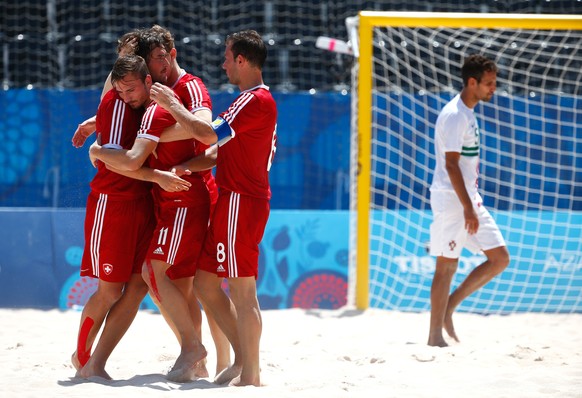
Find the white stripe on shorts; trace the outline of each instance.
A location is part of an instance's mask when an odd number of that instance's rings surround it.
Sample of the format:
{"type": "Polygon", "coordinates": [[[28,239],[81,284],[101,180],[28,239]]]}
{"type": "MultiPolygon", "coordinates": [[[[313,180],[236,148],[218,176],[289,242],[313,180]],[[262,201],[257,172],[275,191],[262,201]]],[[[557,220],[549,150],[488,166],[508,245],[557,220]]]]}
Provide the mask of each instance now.
{"type": "Polygon", "coordinates": [[[177,209],[172,233],[172,239],[170,243],[169,251],[168,256],[168,264],[173,265],[179,248],[183,232],[186,217],[187,213],[187,208],[181,207],[177,209]]]}
{"type": "Polygon", "coordinates": [[[238,277],[238,269],[236,259],[235,244],[236,246],[236,233],[238,221],[238,216],[240,201],[240,194],[232,192],[230,194],[228,216],[228,227],[227,231],[228,235],[228,266],[229,270],[228,275],[230,277],[238,277]]]}
{"type": "Polygon", "coordinates": [[[99,277],[99,273],[100,269],[99,264],[100,258],[99,253],[105,215],[108,196],[101,193],[97,202],[92,229],[90,241],[90,250],[93,274],[94,276],[99,277]]]}

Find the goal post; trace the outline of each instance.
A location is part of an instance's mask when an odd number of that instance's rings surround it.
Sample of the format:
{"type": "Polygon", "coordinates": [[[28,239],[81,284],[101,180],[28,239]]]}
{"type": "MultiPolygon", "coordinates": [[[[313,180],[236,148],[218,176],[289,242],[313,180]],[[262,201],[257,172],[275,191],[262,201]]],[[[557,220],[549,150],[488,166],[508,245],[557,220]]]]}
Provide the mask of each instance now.
{"type": "MultiPolygon", "coordinates": [[[[482,53],[497,62],[499,68],[498,89],[491,103],[478,105],[475,111],[482,131],[480,191],[502,230],[513,261],[503,274],[466,300],[458,309],[476,312],[510,312],[523,311],[582,312],[582,78],[582,15],[391,12],[361,11],[358,16],[359,30],[358,43],[351,43],[359,54],[354,71],[352,118],[352,169],[351,209],[356,213],[351,232],[350,280],[352,300],[359,309],[373,307],[411,311],[429,310],[430,287],[435,260],[426,253],[430,220],[429,190],[434,162],[433,135],[436,118],[441,109],[462,87],[460,69],[464,57],[472,53],[482,53]]],[[[483,259],[474,255],[460,265],[453,285],[483,259]]]]}

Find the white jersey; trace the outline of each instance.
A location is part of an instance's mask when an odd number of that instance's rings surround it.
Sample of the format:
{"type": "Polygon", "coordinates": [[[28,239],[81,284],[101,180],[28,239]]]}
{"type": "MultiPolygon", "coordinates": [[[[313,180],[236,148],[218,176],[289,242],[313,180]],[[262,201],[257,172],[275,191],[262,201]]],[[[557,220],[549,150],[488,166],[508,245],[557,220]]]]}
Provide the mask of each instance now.
{"type": "Polygon", "coordinates": [[[454,191],[450,178],[446,169],[446,163],[445,156],[446,152],[457,152],[461,154],[459,165],[469,197],[474,197],[477,193],[479,169],[479,127],[473,109],[467,107],[460,98],[459,93],[442,109],[437,119],[435,129],[435,144],[436,166],[430,191],[454,191]]]}

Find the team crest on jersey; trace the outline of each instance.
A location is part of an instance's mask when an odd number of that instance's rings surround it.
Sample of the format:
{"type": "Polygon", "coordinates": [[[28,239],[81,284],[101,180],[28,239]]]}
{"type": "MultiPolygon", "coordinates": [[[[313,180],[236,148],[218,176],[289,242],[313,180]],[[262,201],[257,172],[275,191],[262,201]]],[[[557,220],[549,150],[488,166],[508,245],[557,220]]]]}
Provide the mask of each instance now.
{"type": "Polygon", "coordinates": [[[106,275],[110,275],[112,273],[113,269],[114,268],[112,264],[105,263],[104,265],[103,263],[103,270],[106,275]]]}

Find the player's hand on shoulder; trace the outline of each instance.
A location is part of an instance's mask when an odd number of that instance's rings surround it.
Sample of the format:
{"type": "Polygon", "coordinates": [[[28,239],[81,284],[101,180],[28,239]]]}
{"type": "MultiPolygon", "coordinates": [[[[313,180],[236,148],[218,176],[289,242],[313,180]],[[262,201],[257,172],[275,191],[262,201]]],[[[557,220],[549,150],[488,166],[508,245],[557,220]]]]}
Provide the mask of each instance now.
{"type": "Polygon", "coordinates": [[[164,109],[169,110],[170,106],[171,106],[173,101],[178,101],[172,89],[162,84],[158,83],[154,83],[151,88],[150,93],[150,97],[159,105],[164,109]]]}

